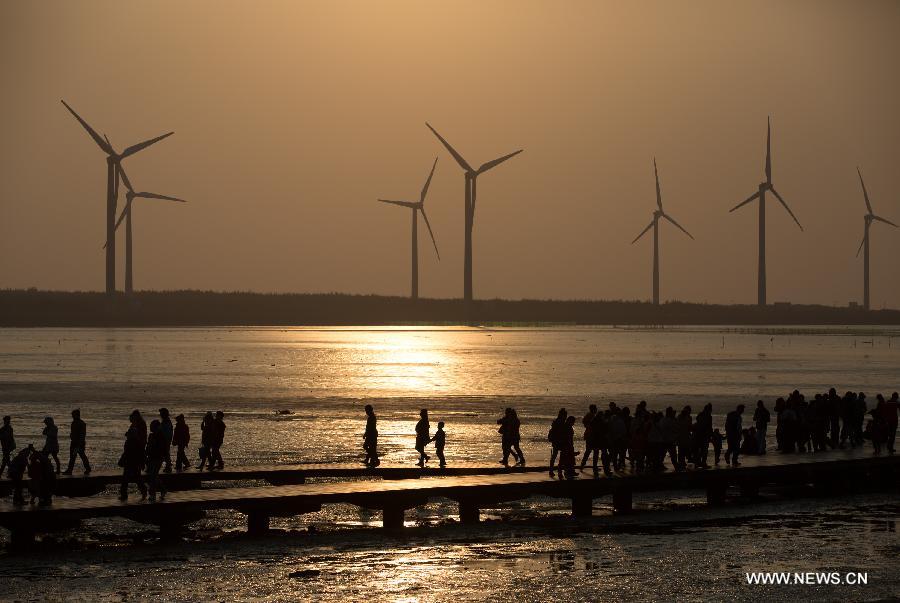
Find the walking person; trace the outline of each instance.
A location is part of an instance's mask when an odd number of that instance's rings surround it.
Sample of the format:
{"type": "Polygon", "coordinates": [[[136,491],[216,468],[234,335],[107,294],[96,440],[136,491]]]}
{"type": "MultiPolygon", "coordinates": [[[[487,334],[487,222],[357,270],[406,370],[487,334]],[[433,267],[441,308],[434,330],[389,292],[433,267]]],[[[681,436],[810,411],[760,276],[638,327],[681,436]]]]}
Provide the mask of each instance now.
{"type": "Polygon", "coordinates": [[[430,426],[427,409],[420,409],[420,418],[415,427],[416,438],[415,443],[415,448],[419,454],[418,466],[423,467],[430,457],[425,452],[425,448],[431,440],[430,433],[430,426]]]}
{"type": "Polygon", "coordinates": [[[560,408],[557,416],[552,423],[547,438],[551,445],[551,455],[549,465],[549,471],[551,478],[554,474],[554,467],[557,457],[560,452],[560,444],[568,414],[565,408],[560,408]]]}
{"type": "Polygon", "coordinates": [[[431,440],[435,446],[435,451],[436,455],[439,460],[439,467],[442,468],[446,467],[446,462],[444,454],[444,450],[446,442],[446,434],[444,430],[445,422],[439,421],[437,427],[435,434],[431,440]]]}
{"type": "Polygon", "coordinates": [[[161,434],[165,449],[164,461],[165,465],[164,471],[171,474],[172,468],[172,463],[170,451],[174,436],[174,427],[170,417],[170,414],[167,408],[159,408],[161,434]]]}
{"type": "Polygon", "coordinates": [[[11,416],[3,416],[3,424],[0,428],[0,451],[2,451],[2,464],[0,464],[0,477],[2,477],[3,472],[6,468],[11,466],[11,454],[16,447],[13,429],[11,425],[11,416]]]}
{"type": "Polygon", "coordinates": [[[735,467],[740,465],[738,458],[740,451],[742,432],[742,415],[745,409],[745,405],[741,404],[732,411],[727,414],[725,426],[727,443],[728,447],[725,454],[726,463],[735,467]]]}
{"type": "Polygon", "coordinates": [[[166,459],[168,448],[166,441],[166,437],[163,431],[161,420],[154,419],[150,424],[146,448],[147,484],[149,491],[149,498],[151,502],[155,502],[158,492],[161,500],[165,497],[166,489],[160,478],[160,472],[166,459]]]}
{"type": "Polygon", "coordinates": [[[60,462],[58,456],[59,451],[58,428],[51,417],[47,416],[44,420],[45,427],[42,432],[45,437],[45,444],[42,452],[53,458],[56,465],[56,473],[60,473],[60,462]]]}
{"type": "Polygon", "coordinates": [[[85,475],[91,474],[91,467],[88,459],[85,453],[86,445],[86,424],[81,418],[79,409],[74,409],[71,414],[73,419],[71,424],[70,433],[70,449],[69,460],[67,468],[63,473],[65,475],[71,475],[73,471],[76,460],[76,456],[80,457],[83,465],[85,475]]]}
{"type": "Polygon", "coordinates": [[[558,475],[561,480],[564,472],[566,479],[575,479],[576,453],[574,446],[574,425],[577,419],[573,416],[569,416],[561,430],[560,438],[559,442],[560,446],[560,454],[558,475]]]}
{"type": "Polygon", "coordinates": [[[120,491],[120,500],[128,500],[128,484],[134,481],[142,495],[142,500],[146,499],[147,491],[142,474],[145,465],[147,438],[147,426],[139,411],[135,409],[130,416],[130,426],[126,433],[124,448],[118,464],[123,468],[123,476],[120,491]]]}
{"type": "Polygon", "coordinates": [[[520,447],[521,434],[520,434],[521,422],[514,408],[510,408],[508,425],[509,433],[509,446],[511,453],[516,460],[516,464],[524,467],[526,463],[524,455],[520,447]]]}
{"type": "Polygon", "coordinates": [[[198,451],[200,462],[197,470],[202,471],[208,461],[212,465],[210,458],[212,443],[214,439],[214,414],[209,410],[205,415],[200,425],[201,435],[201,445],[198,451]]]}
{"type": "Polygon", "coordinates": [[[709,448],[712,435],[712,404],[706,404],[701,412],[697,415],[694,427],[693,441],[695,449],[694,457],[696,467],[705,469],[710,467],[708,462],[709,456],[709,448]]]}
{"type": "Polygon", "coordinates": [[[190,431],[183,414],[179,414],[176,418],[175,425],[173,431],[172,443],[176,446],[177,450],[176,461],[176,471],[181,471],[191,466],[186,454],[186,449],[190,441],[190,431]]]}
{"type": "Polygon", "coordinates": [[[377,424],[377,419],[372,405],[368,404],[364,407],[367,418],[365,431],[363,437],[363,447],[366,453],[364,463],[370,467],[377,467],[380,463],[377,452],[377,441],[378,437],[377,424]]]}
{"type": "Polygon", "coordinates": [[[591,429],[592,429],[594,419],[597,414],[597,406],[594,404],[590,404],[588,411],[582,419],[582,423],[584,427],[583,438],[585,445],[585,449],[581,459],[580,468],[583,470],[586,466],[591,450],[590,443],[592,439],[591,429]]]}
{"type": "Polygon", "coordinates": [[[697,462],[694,456],[694,450],[693,437],[694,425],[692,415],[692,408],[686,405],[679,414],[677,420],[676,430],[677,456],[679,466],[683,469],[686,467],[688,462],[693,462],[696,466],[697,462]]]}
{"type": "Polygon", "coordinates": [[[224,442],[224,438],[226,426],[224,419],[224,411],[217,411],[213,420],[212,425],[211,442],[209,456],[209,463],[208,470],[212,471],[216,469],[220,470],[224,468],[224,462],[220,450],[224,442]]]}
{"type": "Polygon", "coordinates": [[[883,413],[886,426],[886,441],[887,449],[889,454],[895,454],[895,449],[896,439],[898,428],[898,413],[900,413],[900,394],[894,391],[891,397],[883,406],[883,413]]]}
{"type": "Polygon", "coordinates": [[[13,486],[13,505],[20,506],[25,504],[24,496],[23,492],[24,488],[24,477],[27,471],[30,459],[35,450],[33,445],[29,444],[29,446],[20,450],[9,464],[8,476],[12,482],[13,486]]]}
{"type": "Polygon", "coordinates": [[[766,453],[766,433],[768,424],[770,421],[770,412],[766,409],[763,400],[758,400],[756,409],[753,417],[756,429],[757,445],[757,452],[762,455],[766,453]]]}

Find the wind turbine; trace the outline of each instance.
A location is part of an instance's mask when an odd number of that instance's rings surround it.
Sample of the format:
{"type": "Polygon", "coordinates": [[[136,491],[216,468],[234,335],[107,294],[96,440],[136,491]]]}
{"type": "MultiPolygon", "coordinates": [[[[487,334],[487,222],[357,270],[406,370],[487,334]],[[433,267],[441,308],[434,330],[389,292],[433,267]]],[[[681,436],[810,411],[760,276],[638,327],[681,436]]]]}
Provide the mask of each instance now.
{"type": "Polygon", "coordinates": [[[757,199],[759,200],[758,277],[758,305],[762,306],[766,305],[766,281],[765,226],[766,192],[771,191],[798,225],[802,232],[803,228],[789,207],[773,186],[771,170],[771,127],[769,118],[767,129],[767,142],[765,171],[766,181],[760,183],[757,192],[730,210],[732,212],[745,205],[757,199]]]}
{"type": "Polygon", "coordinates": [[[656,184],[657,208],[653,213],[653,217],[650,223],[632,242],[632,244],[636,243],[648,230],[653,229],[653,305],[659,305],[659,250],[658,227],[660,218],[665,218],[682,231],[693,240],[694,238],[691,234],[663,210],[657,166],[655,158],[653,159],[656,184]]]}
{"type": "Polygon", "coordinates": [[[521,149],[482,164],[478,169],[474,169],[431,125],[426,122],[426,126],[431,130],[465,172],[464,237],[464,298],[465,302],[471,302],[473,298],[472,275],[473,265],[472,248],[472,235],[476,198],[476,184],[478,176],[522,152],[521,149]]]}
{"type": "MultiPolygon", "coordinates": [[[[128,177],[120,165],[117,166],[118,174],[125,185],[127,190],[126,195],[126,203],[115,225],[116,231],[121,224],[125,219],[126,227],[125,260],[125,293],[130,295],[133,291],[132,252],[132,205],[135,198],[157,199],[162,200],[185,203],[186,201],[179,198],[148,192],[136,192],[133,188],[128,177]]],[[[105,244],[103,248],[109,248],[109,244],[105,244]]]]}
{"type": "Polygon", "coordinates": [[[857,167],[858,174],[862,188],[867,209],[865,217],[864,234],[861,244],[855,256],[859,256],[860,251],[864,249],[864,310],[870,310],[870,281],[869,270],[870,246],[869,233],[870,227],[874,221],[878,221],[883,222],[896,228],[897,224],[874,214],[859,167],[857,167]]]}
{"type": "Polygon", "coordinates": [[[107,194],[106,227],[107,232],[106,243],[106,294],[112,294],[116,291],[115,280],[115,229],[118,188],[119,168],[122,160],[175,133],[170,132],[128,147],[120,153],[116,152],[108,141],[102,137],[63,100],[60,102],[70,111],[100,148],[107,156],[107,194]]]}
{"type": "Polygon", "coordinates": [[[436,166],[438,159],[436,156],[431,171],[421,191],[420,198],[418,202],[378,199],[378,201],[385,203],[393,204],[412,209],[412,245],[411,249],[412,265],[412,269],[411,298],[414,300],[418,299],[418,253],[417,230],[417,222],[418,212],[421,212],[430,233],[438,259],[441,260],[431,226],[424,209],[424,203],[436,166]]]}

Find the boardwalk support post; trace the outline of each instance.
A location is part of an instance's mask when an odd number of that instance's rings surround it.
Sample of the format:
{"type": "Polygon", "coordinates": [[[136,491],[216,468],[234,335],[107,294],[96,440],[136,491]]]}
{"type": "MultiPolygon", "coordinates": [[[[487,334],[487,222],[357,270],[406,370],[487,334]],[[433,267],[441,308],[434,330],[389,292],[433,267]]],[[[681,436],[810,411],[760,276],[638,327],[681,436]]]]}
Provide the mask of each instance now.
{"type": "Polygon", "coordinates": [[[391,507],[387,507],[383,509],[383,528],[391,530],[402,529],[404,526],[404,521],[405,509],[401,506],[395,506],[391,507]]]}
{"type": "Polygon", "coordinates": [[[713,506],[724,504],[726,498],[727,486],[726,482],[714,481],[708,484],[706,489],[708,505],[713,506]]]}
{"type": "Polygon", "coordinates": [[[572,497],[572,511],[574,517],[590,517],[592,514],[592,505],[593,501],[590,495],[581,494],[572,497]]]}
{"type": "Polygon", "coordinates": [[[627,514],[632,512],[633,508],[633,498],[631,489],[623,487],[620,487],[613,491],[613,508],[615,513],[620,514],[627,514]]]}
{"type": "Polygon", "coordinates": [[[35,542],[36,531],[30,522],[23,522],[19,525],[13,526],[5,526],[11,531],[10,549],[19,551],[28,549],[34,546],[35,542]]]}
{"type": "Polygon", "coordinates": [[[464,524],[475,524],[479,522],[480,518],[480,513],[477,505],[470,501],[459,501],[459,512],[460,522],[464,524]]]}
{"type": "Polygon", "coordinates": [[[268,513],[261,511],[251,511],[247,513],[247,525],[248,533],[252,535],[259,535],[267,533],[270,528],[270,516],[268,513]]]}

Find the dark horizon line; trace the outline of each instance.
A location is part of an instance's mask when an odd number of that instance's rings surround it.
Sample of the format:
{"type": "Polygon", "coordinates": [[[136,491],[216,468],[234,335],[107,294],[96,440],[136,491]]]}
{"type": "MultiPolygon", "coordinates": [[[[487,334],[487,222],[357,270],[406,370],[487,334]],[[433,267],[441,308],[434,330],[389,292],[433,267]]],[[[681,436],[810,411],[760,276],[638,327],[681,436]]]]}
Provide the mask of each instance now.
{"type": "MultiPolygon", "coordinates": [[[[151,289],[147,290],[135,290],[130,295],[122,291],[116,291],[114,297],[122,299],[130,297],[172,295],[244,296],[313,298],[320,297],[373,298],[385,300],[395,300],[413,303],[417,302],[432,303],[466,303],[462,297],[436,297],[420,296],[415,300],[404,294],[354,293],[335,291],[309,292],[285,291],[277,291],[202,289],[151,289]]],[[[787,307],[802,308],[817,308],[839,310],[862,310],[862,303],[849,300],[846,306],[821,303],[800,303],[787,300],[770,302],[762,308],[756,302],[737,303],[698,301],[690,301],[678,299],[661,300],[658,306],[695,306],[725,308],[760,308],[760,312],[766,309],[787,307]]],[[[486,297],[473,299],[473,303],[507,303],[511,304],[526,303],[555,304],[598,304],[648,306],[655,306],[651,300],[616,298],[586,298],[518,297],[486,297]]],[[[0,296],[13,294],[90,296],[99,295],[109,297],[104,290],[39,289],[35,287],[28,288],[0,288],[0,296]]],[[[884,307],[870,310],[867,312],[900,312],[900,308],[884,307]]]]}

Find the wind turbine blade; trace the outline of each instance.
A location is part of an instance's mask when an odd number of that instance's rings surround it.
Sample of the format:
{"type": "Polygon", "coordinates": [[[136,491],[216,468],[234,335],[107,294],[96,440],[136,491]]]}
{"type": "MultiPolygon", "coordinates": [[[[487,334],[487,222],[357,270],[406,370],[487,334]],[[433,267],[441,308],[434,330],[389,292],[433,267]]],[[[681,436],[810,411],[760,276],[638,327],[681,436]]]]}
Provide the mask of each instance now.
{"type": "Polygon", "coordinates": [[[413,202],[393,200],[377,199],[379,202],[393,204],[409,208],[414,208],[418,207],[418,204],[413,202]]]}
{"type": "Polygon", "coordinates": [[[523,149],[521,149],[503,156],[493,160],[485,163],[481,165],[477,171],[478,175],[479,174],[483,173],[502,163],[523,151],[523,149]]]}
{"type": "Polygon", "coordinates": [[[771,129],[770,116],[767,119],[767,139],[766,162],[765,170],[767,183],[771,185],[772,178],[771,173],[771,129]]]}
{"type": "Polygon", "coordinates": [[[876,221],[879,221],[885,223],[894,227],[898,227],[898,225],[890,221],[879,216],[873,215],[872,214],[872,219],[876,221]]]}
{"type": "Polygon", "coordinates": [[[857,169],[862,188],[864,195],[864,197],[867,208],[869,214],[872,214],[873,212],[868,196],[866,187],[864,183],[859,166],[857,169]]]}
{"type": "Polygon", "coordinates": [[[117,166],[118,172],[120,177],[124,183],[128,191],[135,192],[125,172],[120,163],[118,163],[117,166]]]}
{"type": "Polygon", "coordinates": [[[802,232],[803,228],[799,221],[786,203],[776,190],[770,184],[769,188],[774,194],[784,207],[794,220],[802,232]]]}
{"type": "Polygon", "coordinates": [[[866,234],[864,234],[863,238],[856,254],[856,258],[857,256],[858,258],[861,251],[862,250],[866,240],[866,234]]]}
{"type": "Polygon", "coordinates": [[[134,197],[152,199],[165,200],[186,203],[186,200],[179,198],[148,192],[138,192],[133,195],[134,197]]]}
{"type": "Polygon", "coordinates": [[[757,191],[757,192],[730,210],[728,211],[732,212],[745,205],[751,202],[759,197],[759,191],[757,191]]]}
{"type": "Polygon", "coordinates": [[[62,104],[67,108],[94,140],[103,151],[109,155],[113,155],[115,154],[110,144],[106,141],[84,120],[63,100],[61,100],[62,104]]]}
{"type": "Polygon", "coordinates": [[[633,244],[639,240],[646,232],[650,230],[651,227],[653,227],[654,223],[652,220],[649,225],[643,230],[641,232],[631,243],[633,244]]]}
{"type": "Polygon", "coordinates": [[[142,150],[147,147],[172,135],[175,132],[170,132],[162,135],[128,147],[121,153],[121,158],[127,157],[142,150]]]}
{"type": "Polygon", "coordinates": [[[470,172],[474,171],[470,165],[463,158],[437,131],[426,122],[426,126],[431,130],[457,162],[465,171],[470,172]]]}
{"type": "Polygon", "coordinates": [[[424,204],[424,201],[428,190],[435,170],[438,157],[436,157],[434,161],[433,166],[429,175],[424,185],[420,195],[420,204],[424,204]]]}
{"type": "Polygon", "coordinates": [[[115,225],[116,231],[126,216],[126,214],[130,212],[132,204],[133,197],[128,197],[126,204],[121,213],[115,225]]]}
{"type": "Polygon", "coordinates": [[[419,209],[421,212],[431,237],[438,259],[440,260],[440,256],[432,228],[425,212],[424,207],[420,207],[419,209]]]}
{"type": "Polygon", "coordinates": [[[662,211],[663,207],[662,207],[660,186],[656,161],[655,156],[653,159],[655,177],[656,181],[656,188],[657,202],[659,210],[662,211]]]}
{"type": "Polygon", "coordinates": [[[672,217],[665,213],[663,213],[662,216],[669,221],[674,225],[681,230],[688,236],[692,239],[695,239],[689,232],[673,219],[672,217]]]}

